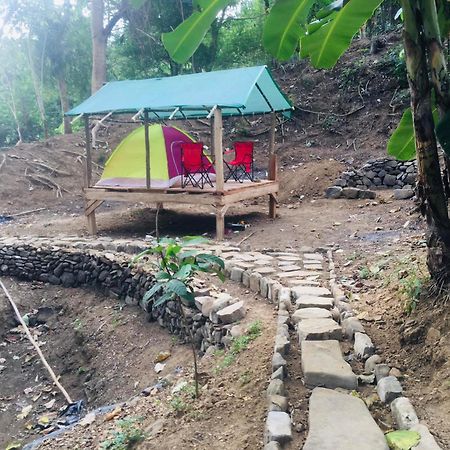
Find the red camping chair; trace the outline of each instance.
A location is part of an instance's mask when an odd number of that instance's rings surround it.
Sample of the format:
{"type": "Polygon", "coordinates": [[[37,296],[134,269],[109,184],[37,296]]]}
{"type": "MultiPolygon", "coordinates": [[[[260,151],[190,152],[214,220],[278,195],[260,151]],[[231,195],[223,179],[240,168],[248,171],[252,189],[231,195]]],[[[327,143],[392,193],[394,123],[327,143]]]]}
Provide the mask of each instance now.
{"type": "Polygon", "coordinates": [[[235,158],[231,161],[225,162],[229,170],[229,172],[225,180],[226,181],[231,178],[242,183],[246,179],[254,182],[254,172],[253,155],[254,143],[250,141],[236,142],[233,144],[235,153],[235,158]]]}
{"type": "Polygon", "coordinates": [[[181,183],[183,188],[189,184],[190,184],[194,187],[204,188],[205,181],[212,187],[213,187],[209,174],[212,164],[203,152],[203,142],[197,142],[193,143],[181,143],[181,158],[182,168],[181,183]]]}

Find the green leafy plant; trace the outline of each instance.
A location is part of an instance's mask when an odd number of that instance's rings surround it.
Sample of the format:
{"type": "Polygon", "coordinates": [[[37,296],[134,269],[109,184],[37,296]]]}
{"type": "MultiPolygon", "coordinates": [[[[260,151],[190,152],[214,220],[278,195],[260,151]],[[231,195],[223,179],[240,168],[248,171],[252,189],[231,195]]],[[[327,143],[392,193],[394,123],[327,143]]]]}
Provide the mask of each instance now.
{"type": "Polygon", "coordinates": [[[100,448],[104,450],[129,450],[135,448],[136,445],[144,440],[146,435],[138,426],[138,423],[142,422],[142,418],[129,418],[120,420],[116,423],[119,429],[114,432],[111,438],[101,443],[100,448]]]}
{"type": "Polygon", "coordinates": [[[198,385],[197,359],[192,330],[187,324],[186,318],[183,307],[183,303],[189,306],[194,304],[193,278],[198,272],[215,273],[223,282],[225,278],[223,273],[224,263],[222,259],[217,256],[185,248],[209,242],[205,238],[194,236],[188,236],[181,239],[174,239],[170,238],[158,239],[156,245],[140,253],[133,259],[132,264],[149,255],[156,255],[158,270],[155,275],[156,282],[144,295],[142,301],[147,309],[151,302],[151,308],[159,308],[169,301],[177,301],[184,326],[189,335],[194,361],[194,373],[196,398],[199,394],[198,385]]]}
{"type": "Polygon", "coordinates": [[[174,396],[170,401],[170,405],[173,409],[174,411],[179,412],[185,412],[188,408],[188,406],[181,397],[177,396],[174,396]]]}

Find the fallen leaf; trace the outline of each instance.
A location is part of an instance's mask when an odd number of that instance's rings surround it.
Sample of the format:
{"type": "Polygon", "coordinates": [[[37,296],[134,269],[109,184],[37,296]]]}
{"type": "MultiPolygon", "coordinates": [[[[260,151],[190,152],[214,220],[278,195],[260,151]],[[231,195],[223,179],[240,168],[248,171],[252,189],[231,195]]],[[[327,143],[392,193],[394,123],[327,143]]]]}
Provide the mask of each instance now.
{"type": "Polygon", "coordinates": [[[50,420],[48,416],[44,415],[45,416],[41,416],[38,420],[38,424],[43,427],[46,427],[50,422],[50,420]]]}
{"type": "Polygon", "coordinates": [[[171,355],[172,354],[168,351],[160,351],[155,358],[155,363],[159,363],[164,361],[170,357],[171,355]]]}
{"type": "Polygon", "coordinates": [[[154,371],[157,373],[159,373],[164,369],[166,364],[158,363],[154,366],[154,371]]]}
{"type": "Polygon", "coordinates": [[[414,447],[419,443],[421,438],[419,433],[414,431],[402,430],[398,430],[386,434],[386,439],[390,449],[395,450],[409,450],[414,447]]]}
{"type": "Polygon", "coordinates": [[[53,399],[43,405],[48,409],[51,409],[54,405],[56,401],[56,399],[53,399]]]}
{"type": "Polygon", "coordinates": [[[22,409],[21,413],[17,415],[17,419],[20,420],[21,420],[27,417],[31,411],[32,409],[32,405],[27,405],[22,409]]]}
{"type": "Polygon", "coordinates": [[[13,442],[13,443],[8,444],[5,450],[17,450],[21,448],[22,447],[21,443],[17,442],[13,442]]]}
{"type": "Polygon", "coordinates": [[[105,415],[105,421],[110,421],[114,419],[116,417],[121,413],[122,409],[120,406],[117,406],[114,410],[110,412],[105,415]]]}

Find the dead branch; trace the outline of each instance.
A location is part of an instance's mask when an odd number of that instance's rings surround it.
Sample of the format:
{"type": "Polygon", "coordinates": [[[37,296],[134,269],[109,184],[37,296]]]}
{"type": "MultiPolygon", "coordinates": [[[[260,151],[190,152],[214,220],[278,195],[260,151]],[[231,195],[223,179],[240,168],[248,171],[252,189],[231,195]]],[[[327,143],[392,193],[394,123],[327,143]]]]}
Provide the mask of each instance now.
{"type": "Polygon", "coordinates": [[[346,113],[342,114],[335,113],[331,112],[319,111],[309,110],[296,105],[295,108],[303,112],[320,115],[321,114],[326,115],[330,115],[338,117],[347,117],[365,108],[365,104],[362,105],[346,113]]]}
{"type": "Polygon", "coordinates": [[[65,389],[58,380],[58,378],[48,363],[43,354],[38,344],[32,336],[30,331],[23,319],[16,305],[11,296],[4,285],[0,279],[0,286],[8,300],[14,311],[19,322],[24,329],[27,337],[35,349],[38,354],[40,359],[44,366],[46,368],[58,389],[59,389],[69,404],[72,404],[73,402],[71,398],[65,389]]]}
{"type": "Polygon", "coordinates": [[[8,154],[7,156],[13,159],[25,160],[25,158],[17,155],[12,154],[8,154]]]}
{"type": "Polygon", "coordinates": [[[37,209],[29,210],[9,215],[12,217],[19,217],[25,215],[27,215],[33,213],[38,212],[48,209],[46,208],[39,208],[37,209]]]}
{"type": "Polygon", "coordinates": [[[48,172],[53,175],[60,176],[70,176],[73,174],[68,173],[50,166],[38,160],[33,160],[35,161],[27,161],[27,164],[33,167],[36,167],[44,170],[48,172]]]}

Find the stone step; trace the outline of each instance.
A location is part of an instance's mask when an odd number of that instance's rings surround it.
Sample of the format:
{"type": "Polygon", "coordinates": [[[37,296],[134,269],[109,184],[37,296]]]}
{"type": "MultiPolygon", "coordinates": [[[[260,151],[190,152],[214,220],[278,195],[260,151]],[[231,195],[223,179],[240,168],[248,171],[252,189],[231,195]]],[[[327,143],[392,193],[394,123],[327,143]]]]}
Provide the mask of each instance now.
{"type": "Polygon", "coordinates": [[[294,312],[292,316],[292,322],[295,324],[302,320],[308,319],[319,318],[332,318],[331,311],[324,308],[310,307],[312,308],[305,308],[299,309],[294,312]]]}
{"type": "Polygon", "coordinates": [[[357,388],[357,378],[348,363],[344,362],[338,340],[311,341],[305,340],[301,342],[301,363],[304,376],[305,385],[311,388],[319,386],[323,386],[329,388],[342,388],[352,390],[357,388]]]}
{"type": "MultiPolygon", "coordinates": [[[[319,308],[332,309],[333,305],[333,299],[327,297],[313,296],[305,295],[300,297],[296,299],[296,309],[309,308],[319,308]]],[[[294,288],[290,288],[293,290],[294,288]]]]}
{"type": "Polygon", "coordinates": [[[295,300],[303,296],[331,296],[331,293],[329,289],[322,287],[315,287],[301,286],[301,285],[296,287],[292,287],[292,292],[294,300],[295,300]]]}
{"type": "Polygon", "coordinates": [[[309,432],[303,450],[389,450],[383,433],[374,420],[362,400],[354,396],[323,388],[314,388],[309,403],[309,432]]]}
{"type": "Polygon", "coordinates": [[[305,340],[342,340],[342,330],[339,324],[331,318],[308,318],[300,321],[297,326],[298,337],[300,343],[305,340]]]}

